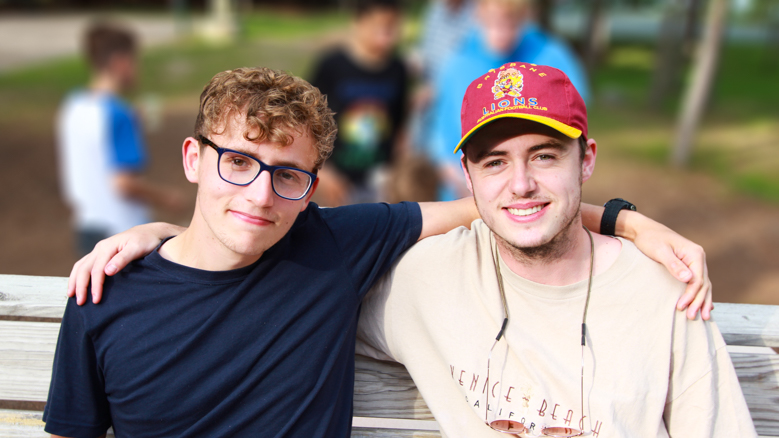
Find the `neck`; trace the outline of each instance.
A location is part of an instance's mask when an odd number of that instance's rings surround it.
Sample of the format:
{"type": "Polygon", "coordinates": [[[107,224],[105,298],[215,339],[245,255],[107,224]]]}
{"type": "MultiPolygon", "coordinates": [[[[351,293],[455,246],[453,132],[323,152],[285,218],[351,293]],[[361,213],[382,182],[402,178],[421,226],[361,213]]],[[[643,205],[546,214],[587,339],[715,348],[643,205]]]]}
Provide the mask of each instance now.
{"type": "Polygon", "coordinates": [[[587,278],[589,274],[591,246],[587,231],[583,229],[580,216],[576,216],[566,228],[548,243],[542,246],[530,248],[518,248],[496,235],[496,240],[501,257],[512,272],[528,280],[543,284],[561,286],[575,283],[587,278]]]}
{"type": "Polygon", "coordinates": [[[229,248],[210,232],[210,228],[196,213],[188,229],[179,235],[166,242],[159,250],[161,256],[169,261],[192,268],[210,271],[226,271],[240,268],[250,265],[258,260],[263,255],[246,255],[237,253],[229,248]]]}
{"type": "Polygon", "coordinates": [[[348,51],[353,61],[365,68],[372,69],[378,69],[384,66],[386,60],[384,56],[376,53],[371,50],[358,39],[354,39],[348,46],[348,51]]]}
{"type": "Polygon", "coordinates": [[[90,90],[98,92],[104,92],[114,94],[119,94],[121,88],[118,80],[117,80],[111,75],[105,72],[100,72],[95,75],[89,85],[90,90]]]}

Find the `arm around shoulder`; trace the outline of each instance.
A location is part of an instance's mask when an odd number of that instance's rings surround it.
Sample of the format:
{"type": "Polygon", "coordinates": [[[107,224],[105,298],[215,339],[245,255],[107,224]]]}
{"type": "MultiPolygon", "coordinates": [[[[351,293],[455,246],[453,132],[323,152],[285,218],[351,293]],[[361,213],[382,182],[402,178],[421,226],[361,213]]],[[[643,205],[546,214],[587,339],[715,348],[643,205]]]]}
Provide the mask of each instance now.
{"type": "Polygon", "coordinates": [[[472,196],[455,201],[443,202],[427,202],[419,204],[422,214],[422,230],[419,240],[435,235],[442,234],[461,226],[469,227],[472,222],[480,217],[472,196]]]}

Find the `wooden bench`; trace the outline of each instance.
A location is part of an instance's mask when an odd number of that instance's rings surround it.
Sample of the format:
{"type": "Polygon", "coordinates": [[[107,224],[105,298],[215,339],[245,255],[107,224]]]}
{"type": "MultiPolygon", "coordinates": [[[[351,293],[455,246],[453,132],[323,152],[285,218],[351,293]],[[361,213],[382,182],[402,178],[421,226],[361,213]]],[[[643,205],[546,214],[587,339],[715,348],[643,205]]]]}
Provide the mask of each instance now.
{"type": "MultiPolygon", "coordinates": [[[[60,322],[65,306],[66,278],[0,275],[0,437],[45,437],[41,413],[46,400],[60,322]]],[[[773,348],[779,347],[779,306],[716,303],[714,318],[725,338],[753,419],[759,434],[764,437],[779,437],[779,356],[773,348]]],[[[438,426],[402,365],[378,361],[358,356],[356,370],[353,437],[440,437],[438,426]]]]}

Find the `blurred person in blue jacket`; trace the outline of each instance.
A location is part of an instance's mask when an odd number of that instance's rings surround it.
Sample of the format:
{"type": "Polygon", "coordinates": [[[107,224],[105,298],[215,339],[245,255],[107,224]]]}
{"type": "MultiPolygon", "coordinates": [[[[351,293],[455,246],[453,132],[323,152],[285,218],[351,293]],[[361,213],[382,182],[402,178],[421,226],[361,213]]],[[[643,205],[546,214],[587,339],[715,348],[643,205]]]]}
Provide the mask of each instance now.
{"type": "Polygon", "coordinates": [[[85,33],[84,51],[91,70],[91,78],[87,87],[70,93],[60,109],[57,122],[60,174],[65,200],[72,210],[74,226],[76,230],[76,248],[79,256],[88,253],[99,240],[150,220],[149,204],[179,213],[185,208],[184,195],[180,191],[150,182],[142,176],[148,160],[139,119],[128,103],[120,98],[120,94],[133,89],[137,76],[137,44],[135,34],[115,23],[99,22],[90,26],[85,33]]]}
{"type": "Polygon", "coordinates": [[[412,72],[419,79],[411,100],[411,115],[409,123],[410,140],[416,153],[428,154],[429,127],[432,121],[433,81],[448,58],[459,49],[464,39],[474,25],[474,14],[475,4],[474,0],[432,0],[424,14],[420,38],[417,46],[413,49],[409,58],[412,72]]]}
{"type": "Polygon", "coordinates": [[[583,66],[572,50],[559,39],[542,30],[532,19],[533,13],[531,0],[477,0],[475,12],[476,24],[465,38],[460,49],[443,61],[434,80],[433,115],[427,140],[431,158],[440,170],[442,182],[438,197],[443,200],[459,199],[468,193],[458,157],[452,153],[460,138],[460,108],[466,88],[473,79],[485,71],[499,67],[508,62],[520,62],[552,66],[565,72],[584,100],[588,102],[589,94],[588,80],[583,66]]]}

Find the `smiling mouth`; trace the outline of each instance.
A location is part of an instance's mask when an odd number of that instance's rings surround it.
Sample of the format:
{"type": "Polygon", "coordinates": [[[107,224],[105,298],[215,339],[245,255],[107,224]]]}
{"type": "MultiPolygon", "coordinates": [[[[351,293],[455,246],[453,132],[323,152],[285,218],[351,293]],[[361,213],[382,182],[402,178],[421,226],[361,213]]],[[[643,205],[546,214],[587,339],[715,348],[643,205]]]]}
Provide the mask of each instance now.
{"type": "Polygon", "coordinates": [[[231,210],[233,214],[246,222],[259,224],[266,223],[272,223],[275,221],[268,219],[261,216],[257,216],[246,213],[241,211],[231,210]]]}
{"type": "Polygon", "coordinates": [[[522,217],[523,216],[528,216],[538,212],[542,210],[547,204],[539,205],[527,209],[507,208],[508,212],[513,215],[522,217]]]}

